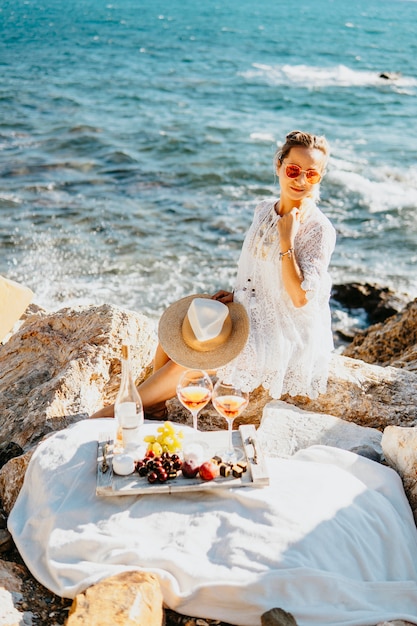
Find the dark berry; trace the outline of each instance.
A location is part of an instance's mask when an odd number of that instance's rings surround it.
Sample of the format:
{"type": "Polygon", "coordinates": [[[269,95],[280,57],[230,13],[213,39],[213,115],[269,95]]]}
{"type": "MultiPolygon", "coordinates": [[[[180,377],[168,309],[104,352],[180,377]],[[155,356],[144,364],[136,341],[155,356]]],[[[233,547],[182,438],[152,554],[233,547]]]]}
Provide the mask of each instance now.
{"type": "Polygon", "coordinates": [[[156,472],[152,471],[152,472],[148,474],[148,482],[152,484],[153,483],[154,483],[158,480],[158,476],[156,472]]]}
{"type": "Polygon", "coordinates": [[[158,481],[162,483],[167,481],[168,475],[166,471],[160,471],[158,474],[158,481]]]}

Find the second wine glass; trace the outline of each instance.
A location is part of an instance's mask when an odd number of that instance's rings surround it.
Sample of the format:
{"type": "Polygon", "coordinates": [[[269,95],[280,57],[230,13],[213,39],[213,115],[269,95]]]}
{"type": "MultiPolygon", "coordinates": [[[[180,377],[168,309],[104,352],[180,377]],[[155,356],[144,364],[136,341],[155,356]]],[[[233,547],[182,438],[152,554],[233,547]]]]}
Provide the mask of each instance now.
{"type": "Polygon", "coordinates": [[[207,404],[211,398],[213,386],[210,376],[204,370],[196,369],[185,370],[181,376],[177,385],[177,394],[178,398],[185,408],[191,412],[193,420],[193,428],[197,431],[197,424],[198,414],[207,404]]]}
{"type": "Polygon", "coordinates": [[[248,404],[249,400],[249,394],[243,391],[238,387],[230,384],[222,383],[219,379],[214,387],[212,395],[212,401],[213,405],[219,414],[226,419],[228,426],[228,447],[223,454],[226,458],[225,460],[232,461],[236,460],[237,456],[233,444],[232,436],[234,419],[244,411],[248,404]]]}

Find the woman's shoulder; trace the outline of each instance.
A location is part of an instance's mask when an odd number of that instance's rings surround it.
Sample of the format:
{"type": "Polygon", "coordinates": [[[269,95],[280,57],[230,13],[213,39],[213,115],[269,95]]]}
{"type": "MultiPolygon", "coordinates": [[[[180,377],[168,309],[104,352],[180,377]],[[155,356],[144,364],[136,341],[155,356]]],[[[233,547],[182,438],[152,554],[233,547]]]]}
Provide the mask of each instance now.
{"type": "Polygon", "coordinates": [[[269,197],[258,202],[258,203],[255,208],[255,215],[262,215],[267,213],[272,210],[278,200],[278,198],[274,197],[269,197]]]}
{"type": "Polygon", "coordinates": [[[314,209],[309,213],[305,222],[306,226],[310,228],[315,227],[319,228],[324,229],[329,232],[336,232],[335,228],[330,220],[317,205],[314,205],[314,209]]]}

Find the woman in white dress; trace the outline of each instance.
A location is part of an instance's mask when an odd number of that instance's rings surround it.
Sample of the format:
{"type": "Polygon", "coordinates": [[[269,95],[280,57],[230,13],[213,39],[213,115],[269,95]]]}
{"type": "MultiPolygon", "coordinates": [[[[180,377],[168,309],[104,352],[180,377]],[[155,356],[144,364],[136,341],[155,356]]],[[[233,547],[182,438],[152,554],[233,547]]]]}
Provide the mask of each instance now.
{"type": "MultiPolygon", "coordinates": [[[[263,201],[257,206],[252,224],[245,238],[238,267],[237,280],[234,292],[220,290],[211,298],[229,306],[243,305],[249,319],[249,337],[243,350],[230,362],[213,367],[208,352],[201,352],[199,357],[203,369],[216,369],[218,377],[250,391],[261,385],[275,398],[280,398],[283,394],[302,395],[313,398],[325,391],[330,357],[333,346],[329,301],[331,284],[328,268],[336,237],[333,226],[316,205],[319,195],[319,185],[327,164],[329,149],[326,138],[299,131],[291,131],[276,155],[275,166],[280,186],[280,197],[263,201]]],[[[166,415],[165,401],[175,396],[177,382],[184,369],[196,366],[178,358],[169,348],[180,340],[181,322],[174,330],[172,322],[172,313],[183,306],[183,301],[170,306],[170,323],[164,334],[169,345],[158,345],[154,363],[154,373],[139,386],[146,418],[161,419],[166,415]]],[[[91,417],[113,416],[113,406],[106,406],[91,417]]]]}
{"type": "Polygon", "coordinates": [[[319,185],[327,164],[329,148],[325,138],[294,130],[286,136],[285,144],[277,151],[275,163],[280,186],[280,197],[262,201],[256,208],[253,221],[243,244],[234,292],[219,291],[212,297],[224,303],[233,301],[243,303],[250,318],[250,334],[245,348],[233,361],[217,372],[224,382],[234,382],[249,392],[262,384],[275,399],[284,394],[302,395],[314,398],[326,390],[329,360],[333,345],[329,302],[331,283],[328,268],[336,237],[334,227],[317,206],[319,185]]]}

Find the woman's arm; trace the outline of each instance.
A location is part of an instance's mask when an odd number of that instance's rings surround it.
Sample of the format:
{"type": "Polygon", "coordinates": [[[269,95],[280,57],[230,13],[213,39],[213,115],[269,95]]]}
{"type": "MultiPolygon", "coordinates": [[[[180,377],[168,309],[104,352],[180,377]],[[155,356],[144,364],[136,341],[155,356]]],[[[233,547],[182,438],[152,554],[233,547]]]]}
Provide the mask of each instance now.
{"type": "Polygon", "coordinates": [[[315,298],[315,295],[320,292],[323,285],[328,283],[330,279],[328,272],[331,257],[335,247],[336,239],[336,232],[330,221],[322,216],[320,221],[313,224],[305,233],[303,229],[302,240],[297,241],[298,262],[303,276],[302,288],[306,291],[307,297],[309,301],[315,298]]]}
{"type": "Polygon", "coordinates": [[[277,226],[280,237],[280,255],[282,278],[284,286],[294,306],[299,308],[305,305],[308,301],[305,290],[301,286],[304,278],[296,258],[294,250],[294,241],[300,225],[300,211],[295,208],[292,211],[282,216],[278,221],[277,226]]]}

